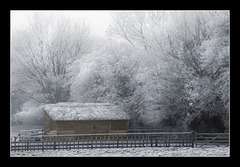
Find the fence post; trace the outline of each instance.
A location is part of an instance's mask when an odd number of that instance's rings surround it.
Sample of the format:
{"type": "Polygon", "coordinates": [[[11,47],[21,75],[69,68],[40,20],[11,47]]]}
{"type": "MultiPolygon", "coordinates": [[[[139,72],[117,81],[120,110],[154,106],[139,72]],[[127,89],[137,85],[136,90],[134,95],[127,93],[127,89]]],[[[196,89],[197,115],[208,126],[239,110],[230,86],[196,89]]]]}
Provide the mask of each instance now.
{"type": "Polygon", "coordinates": [[[91,148],[93,148],[93,136],[91,134],[91,148]]]}
{"type": "Polygon", "coordinates": [[[15,137],[13,138],[11,138],[11,151],[14,151],[12,150],[16,151],[16,145],[15,141],[16,141],[15,137]],[[14,146],[15,144],[15,150],[14,148],[13,144],[14,146]]]}
{"type": "Polygon", "coordinates": [[[195,132],[195,147],[197,147],[197,132],[195,132]]]}
{"type": "Polygon", "coordinates": [[[142,135],[143,146],[144,148],[144,135],[142,135]]]}
{"type": "Polygon", "coordinates": [[[54,136],[53,140],[54,138],[54,148],[52,149],[56,150],[56,136],[54,136]]]}
{"type": "Polygon", "coordinates": [[[151,147],[153,147],[152,138],[153,137],[150,137],[151,147]]]}
{"type": "Polygon", "coordinates": [[[66,138],[66,149],[68,150],[69,149],[68,146],[68,138],[66,138]]]}
{"type": "Polygon", "coordinates": [[[118,132],[117,135],[117,149],[119,146],[119,141],[118,132]]]}
{"type": "Polygon", "coordinates": [[[107,135],[107,138],[108,148],[110,148],[111,141],[110,136],[111,135],[107,135]]]}
{"type": "Polygon", "coordinates": [[[170,134],[168,134],[168,147],[170,147],[170,134]]]}
{"type": "Polygon", "coordinates": [[[9,139],[11,140],[11,151],[13,151],[13,148],[14,142],[13,138],[9,139]]]}
{"type": "Polygon", "coordinates": [[[134,147],[138,146],[137,145],[137,134],[135,134],[133,138],[134,142],[134,147]]]}
{"type": "Polygon", "coordinates": [[[44,140],[42,138],[42,151],[44,151],[44,140]]]}
{"type": "Polygon", "coordinates": [[[124,144],[123,139],[124,141],[123,137],[124,136],[121,136],[121,140],[122,148],[124,148],[124,145],[123,142],[124,144]]]}
{"type": "Polygon", "coordinates": [[[29,147],[30,141],[28,138],[27,143],[27,151],[29,151],[29,147]]]}
{"type": "Polygon", "coordinates": [[[194,147],[194,140],[196,135],[194,131],[191,132],[191,137],[192,147],[194,147]]]}

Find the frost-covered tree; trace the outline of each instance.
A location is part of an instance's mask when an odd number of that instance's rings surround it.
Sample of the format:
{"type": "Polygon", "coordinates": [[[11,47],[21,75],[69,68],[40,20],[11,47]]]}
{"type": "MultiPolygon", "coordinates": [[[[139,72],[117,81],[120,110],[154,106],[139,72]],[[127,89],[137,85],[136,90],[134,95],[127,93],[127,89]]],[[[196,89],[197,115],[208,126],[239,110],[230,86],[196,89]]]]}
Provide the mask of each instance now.
{"type": "Polygon", "coordinates": [[[203,42],[202,46],[201,47],[201,52],[203,56],[203,66],[206,70],[206,73],[212,78],[216,81],[216,86],[218,86],[219,90],[218,90],[224,103],[226,109],[229,111],[229,96],[230,66],[230,23],[229,12],[217,12],[212,18],[211,22],[210,22],[205,26],[210,26],[215,28],[211,31],[211,35],[209,32],[209,38],[203,42]]]}
{"type": "MultiPolygon", "coordinates": [[[[170,23],[164,28],[159,33],[156,28],[152,35],[152,43],[151,51],[147,51],[159,57],[158,61],[153,62],[159,67],[151,66],[144,71],[148,71],[144,77],[148,78],[144,80],[142,86],[139,90],[138,99],[141,99],[141,102],[136,102],[137,105],[142,104],[142,115],[147,115],[148,110],[156,110],[152,113],[159,113],[159,118],[153,118],[159,123],[167,123],[164,125],[174,125],[186,130],[190,129],[197,130],[201,125],[201,131],[223,131],[224,128],[222,123],[226,121],[227,116],[226,111],[222,109],[224,105],[219,98],[224,95],[227,105],[229,93],[229,79],[228,60],[229,42],[229,34],[227,18],[226,12],[219,12],[215,13],[211,12],[178,12],[174,13],[170,13],[166,19],[170,23]],[[214,74],[215,78],[209,77],[209,71],[215,68],[211,74],[214,74]],[[197,119],[203,121],[204,126],[197,123],[197,119]],[[218,17],[226,19],[221,21],[218,17]],[[222,38],[218,38],[220,33],[222,38]],[[217,41],[216,42],[216,33],[217,34],[217,41]],[[194,122],[196,126],[193,126],[194,122]],[[208,45],[212,43],[213,45],[208,45]],[[213,55],[208,55],[210,53],[213,55]]],[[[154,21],[156,27],[160,27],[159,22],[154,21]]],[[[145,117],[145,122],[152,122],[145,117]]],[[[156,19],[157,17],[152,18],[156,19]]]]}
{"type": "Polygon", "coordinates": [[[67,71],[67,67],[71,65],[74,60],[89,52],[90,50],[89,27],[84,24],[84,22],[73,22],[70,18],[62,17],[62,16],[39,13],[34,13],[30,19],[29,24],[24,28],[16,30],[14,28],[11,33],[11,104],[13,112],[12,113],[12,118],[16,121],[28,124],[40,123],[42,120],[41,115],[40,104],[49,103],[54,103],[68,101],[70,96],[70,82],[68,82],[71,76],[67,71]],[[22,98],[24,100],[20,105],[16,106],[16,102],[20,102],[22,98]],[[16,109],[18,113],[13,113],[16,109]]]}
{"type": "Polygon", "coordinates": [[[186,86],[186,91],[189,93],[188,100],[190,100],[191,107],[186,118],[188,126],[194,130],[201,131],[207,131],[212,132],[216,131],[223,132],[228,127],[227,123],[228,121],[229,79],[229,16],[227,11],[222,12],[210,13],[205,13],[198,15],[194,19],[196,24],[192,29],[192,34],[189,27],[185,29],[190,32],[186,35],[191,35],[190,41],[185,40],[183,44],[183,54],[183,61],[191,72],[190,74],[189,81],[186,86]],[[225,95],[226,101],[223,100],[222,95],[225,95]]]}
{"type": "Polygon", "coordinates": [[[211,21],[205,26],[212,27],[211,31],[209,34],[209,38],[202,43],[201,49],[201,53],[203,56],[203,68],[205,69],[206,73],[213,81],[215,92],[214,91],[215,96],[214,107],[218,107],[211,111],[214,115],[214,113],[218,113],[219,118],[224,124],[224,126],[227,130],[229,127],[229,119],[230,105],[229,107],[230,100],[229,95],[230,97],[230,60],[230,19],[228,11],[217,12],[213,15],[211,21]]]}
{"type": "Polygon", "coordinates": [[[128,12],[116,12],[112,13],[112,19],[113,21],[109,28],[107,32],[109,36],[114,36],[119,37],[130,43],[134,48],[141,48],[148,49],[149,45],[147,37],[148,33],[148,28],[147,13],[145,12],[134,12],[130,11],[128,12]]]}
{"type": "Polygon", "coordinates": [[[11,66],[11,75],[12,91],[16,91],[27,97],[41,103],[54,103],[68,100],[69,96],[69,88],[68,77],[66,69],[75,59],[89,51],[89,28],[82,22],[73,22],[68,18],[60,17],[39,13],[35,13],[31,19],[28,27],[26,28],[12,33],[12,38],[11,43],[12,43],[11,66]]]}
{"type": "Polygon", "coordinates": [[[95,102],[100,102],[107,101],[116,103],[121,101],[131,95],[131,87],[130,82],[131,78],[134,73],[132,68],[137,68],[134,63],[134,59],[132,57],[132,49],[125,45],[121,46],[117,46],[110,44],[101,49],[94,51],[90,54],[85,55],[81,60],[75,61],[74,66],[69,68],[69,70],[78,70],[77,74],[73,80],[73,83],[71,87],[71,94],[72,100],[82,101],[84,102],[88,101],[95,102]]]}
{"type": "Polygon", "coordinates": [[[33,100],[29,100],[21,106],[21,110],[12,116],[13,119],[15,123],[19,125],[19,124],[36,125],[43,125],[43,112],[41,108],[42,106],[41,104],[33,100]]]}

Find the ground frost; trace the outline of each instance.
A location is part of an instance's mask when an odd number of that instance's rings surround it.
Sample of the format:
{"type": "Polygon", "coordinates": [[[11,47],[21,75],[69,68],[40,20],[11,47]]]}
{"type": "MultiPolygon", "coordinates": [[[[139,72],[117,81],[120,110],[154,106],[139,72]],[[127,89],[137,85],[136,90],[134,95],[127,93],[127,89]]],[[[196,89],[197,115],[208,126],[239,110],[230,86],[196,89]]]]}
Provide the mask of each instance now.
{"type": "Polygon", "coordinates": [[[78,149],[70,150],[56,150],[38,151],[16,152],[11,152],[11,156],[16,157],[22,156],[25,157],[38,156],[43,157],[47,156],[48,157],[69,157],[73,156],[82,157],[133,157],[158,157],[156,156],[163,157],[226,157],[230,156],[229,149],[229,147],[210,147],[202,148],[180,147],[145,147],[143,148],[104,148],[86,149],[82,149],[76,150],[78,149]]]}

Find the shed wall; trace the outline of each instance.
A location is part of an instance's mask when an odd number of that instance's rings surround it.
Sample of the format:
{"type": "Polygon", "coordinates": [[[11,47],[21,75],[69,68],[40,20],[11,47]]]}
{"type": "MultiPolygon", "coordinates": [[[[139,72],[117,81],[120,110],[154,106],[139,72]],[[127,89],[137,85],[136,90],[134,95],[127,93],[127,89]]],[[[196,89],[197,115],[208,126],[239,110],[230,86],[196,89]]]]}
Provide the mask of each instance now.
{"type": "Polygon", "coordinates": [[[47,134],[51,131],[52,131],[56,130],[56,126],[55,123],[56,125],[55,121],[53,121],[49,115],[45,112],[44,113],[44,130],[45,134],[47,134]]]}
{"type": "Polygon", "coordinates": [[[86,134],[105,133],[123,133],[127,132],[128,128],[128,120],[104,120],[92,121],[88,120],[84,121],[56,121],[52,120],[50,116],[45,112],[44,113],[44,128],[45,134],[86,134]]]}
{"type": "Polygon", "coordinates": [[[120,133],[127,132],[128,122],[127,120],[120,120],[122,121],[114,120],[107,120],[105,121],[56,121],[56,129],[58,134],[83,134],[102,133],[115,133],[119,132],[120,133]]]}

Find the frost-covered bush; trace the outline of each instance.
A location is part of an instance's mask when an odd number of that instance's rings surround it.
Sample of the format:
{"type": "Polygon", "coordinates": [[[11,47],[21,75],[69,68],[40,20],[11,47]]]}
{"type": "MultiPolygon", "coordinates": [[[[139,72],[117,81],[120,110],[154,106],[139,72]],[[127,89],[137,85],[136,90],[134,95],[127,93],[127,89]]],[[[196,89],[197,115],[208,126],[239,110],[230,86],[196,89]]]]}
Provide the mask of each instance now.
{"type": "Polygon", "coordinates": [[[28,101],[22,106],[21,111],[17,112],[14,116],[14,118],[16,121],[17,122],[21,122],[23,124],[36,124],[41,125],[43,122],[43,113],[41,109],[41,105],[38,104],[31,101],[28,101]]]}

